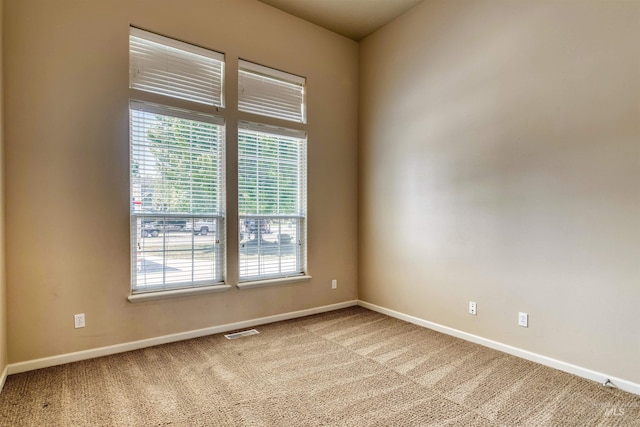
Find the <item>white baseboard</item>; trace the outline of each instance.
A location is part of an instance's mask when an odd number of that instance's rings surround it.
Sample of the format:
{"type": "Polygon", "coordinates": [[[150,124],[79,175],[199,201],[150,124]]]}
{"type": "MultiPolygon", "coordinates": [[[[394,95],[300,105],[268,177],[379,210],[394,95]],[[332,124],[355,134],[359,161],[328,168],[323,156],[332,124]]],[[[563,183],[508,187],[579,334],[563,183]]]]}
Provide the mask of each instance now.
{"type": "Polygon", "coordinates": [[[0,392],[2,391],[7,377],[8,375],[8,364],[4,369],[0,375],[0,392]]]}
{"type": "Polygon", "coordinates": [[[264,317],[228,324],[190,331],[130,342],[65,354],[22,362],[9,364],[3,373],[2,384],[7,374],[9,375],[58,365],[115,354],[168,343],[174,342],[246,328],[322,313],[357,305],[357,299],[340,303],[264,317]]]}
{"type": "Polygon", "coordinates": [[[640,395],[640,384],[595,371],[545,356],[515,347],[468,333],[452,328],[402,313],[397,311],[359,300],[358,305],[377,312],[430,329],[487,347],[497,350],[556,369],[598,382],[602,384],[608,379],[619,389],[635,394],[640,395]]]}

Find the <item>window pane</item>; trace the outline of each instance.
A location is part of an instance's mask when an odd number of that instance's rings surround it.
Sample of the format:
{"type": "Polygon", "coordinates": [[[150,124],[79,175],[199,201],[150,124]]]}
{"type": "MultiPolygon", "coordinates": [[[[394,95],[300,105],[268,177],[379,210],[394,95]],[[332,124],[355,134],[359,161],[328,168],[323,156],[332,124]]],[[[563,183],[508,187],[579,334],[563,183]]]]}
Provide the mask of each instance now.
{"type": "Polygon", "coordinates": [[[159,290],[210,284],[222,281],[224,268],[223,263],[224,257],[222,239],[222,218],[218,217],[179,218],[174,217],[140,216],[134,215],[132,219],[131,231],[135,257],[135,261],[132,269],[133,291],[159,290]],[[205,232],[200,231],[204,224],[211,224],[212,228],[205,232]]]}
{"type": "Polygon", "coordinates": [[[272,278],[298,274],[302,273],[301,265],[304,265],[302,240],[303,218],[292,218],[241,216],[239,224],[240,236],[240,277],[244,280],[255,280],[272,278]]]}
{"type": "Polygon", "coordinates": [[[222,211],[224,186],[223,161],[224,128],[220,125],[157,113],[158,107],[147,108],[148,104],[132,103],[130,114],[131,149],[130,156],[133,212],[161,212],[165,214],[217,214],[222,211]]]}
{"type": "Polygon", "coordinates": [[[131,27],[130,32],[130,87],[136,89],[168,96],[216,106],[224,106],[223,97],[224,58],[222,54],[131,27]]]}
{"type": "Polygon", "coordinates": [[[238,137],[239,187],[239,214],[269,215],[296,215],[303,216],[306,208],[306,140],[299,138],[288,137],[262,132],[258,132],[240,128],[238,137]]]}
{"type": "Polygon", "coordinates": [[[238,78],[238,110],[247,112],[302,123],[306,122],[305,111],[305,79],[291,74],[272,69],[245,61],[240,60],[238,78]]]}

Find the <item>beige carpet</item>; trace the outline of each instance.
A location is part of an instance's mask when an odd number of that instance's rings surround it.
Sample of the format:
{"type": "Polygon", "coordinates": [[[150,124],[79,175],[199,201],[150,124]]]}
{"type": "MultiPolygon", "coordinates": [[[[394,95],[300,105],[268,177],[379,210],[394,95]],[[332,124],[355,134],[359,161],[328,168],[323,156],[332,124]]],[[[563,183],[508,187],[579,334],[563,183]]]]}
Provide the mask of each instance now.
{"type": "Polygon", "coordinates": [[[260,334],[231,341],[217,335],[10,376],[0,396],[0,426],[353,426],[495,426],[545,426],[640,425],[640,397],[438,333],[361,308],[354,308],[258,327],[260,334]]]}

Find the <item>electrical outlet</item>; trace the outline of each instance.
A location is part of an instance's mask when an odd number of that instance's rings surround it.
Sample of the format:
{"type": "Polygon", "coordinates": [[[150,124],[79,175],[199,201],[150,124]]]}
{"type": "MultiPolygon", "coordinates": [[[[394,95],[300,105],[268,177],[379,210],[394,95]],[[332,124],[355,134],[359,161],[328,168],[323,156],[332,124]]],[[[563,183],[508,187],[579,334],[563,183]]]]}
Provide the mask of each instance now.
{"type": "Polygon", "coordinates": [[[79,314],[75,314],[74,317],[74,324],[75,328],[84,328],[85,326],[85,314],[83,313],[79,314]]]}
{"type": "Polygon", "coordinates": [[[332,289],[337,289],[337,281],[338,280],[334,279],[332,281],[332,289]]]}
{"type": "Polygon", "coordinates": [[[527,313],[519,312],[518,321],[518,325],[524,327],[528,327],[528,315],[527,313]]]}
{"type": "Polygon", "coordinates": [[[473,315],[476,315],[477,313],[477,307],[476,302],[469,302],[469,313],[473,315]]]}

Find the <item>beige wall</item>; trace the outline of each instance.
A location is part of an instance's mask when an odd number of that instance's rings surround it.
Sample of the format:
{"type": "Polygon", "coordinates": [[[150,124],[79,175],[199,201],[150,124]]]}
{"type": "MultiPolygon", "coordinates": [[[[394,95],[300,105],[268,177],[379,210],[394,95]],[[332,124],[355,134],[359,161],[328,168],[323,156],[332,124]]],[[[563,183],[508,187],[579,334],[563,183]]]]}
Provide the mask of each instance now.
{"type": "Polygon", "coordinates": [[[464,1],[428,0],[360,43],[360,229],[359,296],[362,300],[536,353],[640,383],[640,114],[640,3],[629,1],[464,1]],[[517,327],[517,311],[529,312],[530,328],[517,327]],[[478,302],[478,316],[467,315],[468,301],[478,302]]]}
{"type": "Polygon", "coordinates": [[[4,198],[4,163],[3,158],[4,152],[3,105],[3,55],[4,57],[2,38],[4,23],[3,18],[4,0],[0,0],[0,376],[7,365],[7,334],[6,297],[5,260],[5,247],[4,214],[5,207],[4,198]]]}
{"type": "MultiPolygon", "coordinates": [[[[352,300],[357,297],[357,43],[252,0],[91,0],[7,0],[5,13],[6,191],[6,221],[9,359],[12,363],[352,300]],[[307,77],[308,86],[309,180],[308,263],[312,281],[305,283],[205,295],[134,304],[128,302],[129,288],[128,91],[128,29],[130,24],[226,53],[227,63],[227,105],[232,106],[237,102],[236,75],[238,57],[307,77]],[[73,329],[73,313],[86,313],[87,328],[73,329]],[[338,279],[339,289],[331,291],[331,279],[338,279]]],[[[229,282],[236,283],[237,248],[235,160],[227,163],[229,191],[229,282]]],[[[234,129],[241,114],[227,111],[228,159],[235,159],[234,129]]]]}

